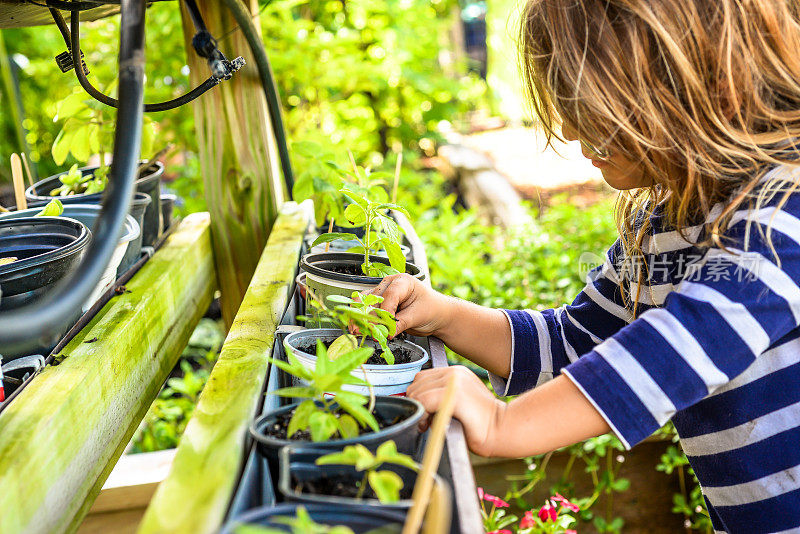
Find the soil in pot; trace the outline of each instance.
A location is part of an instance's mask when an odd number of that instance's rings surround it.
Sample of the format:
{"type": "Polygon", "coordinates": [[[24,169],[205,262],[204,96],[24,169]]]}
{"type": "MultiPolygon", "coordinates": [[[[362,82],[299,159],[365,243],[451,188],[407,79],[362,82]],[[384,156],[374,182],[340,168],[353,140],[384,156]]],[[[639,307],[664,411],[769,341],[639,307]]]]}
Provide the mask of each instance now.
{"type": "MultiPolygon", "coordinates": [[[[338,496],[355,499],[359,498],[368,499],[377,499],[377,496],[368,483],[362,495],[359,495],[361,485],[364,481],[363,477],[357,477],[338,475],[333,477],[322,476],[318,478],[303,480],[299,480],[295,477],[292,478],[292,486],[297,492],[318,495],[338,496]]],[[[413,486],[409,487],[404,487],[400,492],[400,499],[405,500],[410,499],[413,491],[413,486]]]]}
{"type": "MultiPolygon", "coordinates": [[[[392,344],[390,348],[395,357],[395,365],[410,363],[421,359],[419,354],[401,345],[396,345],[392,344]]],[[[381,355],[380,351],[376,350],[370,358],[364,363],[368,365],[386,365],[387,363],[381,355]]],[[[316,341],[296,345],[296,348],[301,351],[312,355],[316,353],[316,341]]],[[[332,344],[334,340],[321,338],[320,339],[327,349],[332,344]]]]}
{"type": "MultiPolygon", "coordinates": [[[[311,442],[311,434],[307,431],[297,431],[291,438],[287,438],[287,432],[288,426],[294,411],[283,413],[278,415],[275,422],[268,427],[262,430],[265,434],[277,439],[295,441],[311,442]]],[[[391,419],[384,418],[380,413],[374,413],[377,422],[380,430],[383,430],[392,426],[398,424],[405,419],[399,414],[391,419]]],[[[371,428],[360,428],[360,435],[366,435],[374,432],[371,428]]],[[[344,413],[343,411],[338,411],[334,413],[338,417],[344,413]]]]}

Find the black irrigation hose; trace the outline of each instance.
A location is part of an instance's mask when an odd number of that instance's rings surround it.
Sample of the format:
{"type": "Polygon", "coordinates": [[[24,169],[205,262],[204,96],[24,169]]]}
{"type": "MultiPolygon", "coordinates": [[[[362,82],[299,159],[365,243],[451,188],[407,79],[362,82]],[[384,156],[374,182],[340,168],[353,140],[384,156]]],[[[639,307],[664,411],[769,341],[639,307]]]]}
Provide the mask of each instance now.
{"type": "Polygon", "coordinates": [[[99,219],[93,231],[93,239],[80,264],[73,274],[59,282],[55,288],[40,300],[17,309],[0,313],[0,354],[6,351],[29,351],[43,344],[52,344],[90,295],[101,277],[117,245],[119,233],[126,218],[133,193],[141,139],[144,78],[144,36],[145,0],[122,0],[119,63],[119,91],[120,103],[115,134],[111,177],[105,190],[99,219]]]}
{"type": "MultiPolygon", "coordinates": [[[[70,24],[71,34],[66,29],[66,23],[58,10],[50,9],[51,13],[71,52],[74,66],[80,66],[82,62],[80,51],[80,18],[78,12],[71,11],[70,24]]],[[[219,84],[219,80],[211,77],[203,83],[184,95],[168,101],[148,104],[144,104],[144,112],[150,112],[167,111],[185,105],[219,84]]],[[[82,68],[74,68],[78,80],[83,89],[91,96],[103,104],[116,108],[120,105],[118,100],[106,95],[94,87],[88,79],[82,68]]]]}
{"type": "Polygon", "coordinates": [[[223,0],[233,16],[246,39],[255,59],[261,81],[266,97],[271,121],[278,148],[285,183],[287,187],[290,199],[291,197],[294,180],[288,149],[286,135],[281,110],[281,106],[278,91],[264,47],[250,14],[245,8],[241,0],[223,0]]]}

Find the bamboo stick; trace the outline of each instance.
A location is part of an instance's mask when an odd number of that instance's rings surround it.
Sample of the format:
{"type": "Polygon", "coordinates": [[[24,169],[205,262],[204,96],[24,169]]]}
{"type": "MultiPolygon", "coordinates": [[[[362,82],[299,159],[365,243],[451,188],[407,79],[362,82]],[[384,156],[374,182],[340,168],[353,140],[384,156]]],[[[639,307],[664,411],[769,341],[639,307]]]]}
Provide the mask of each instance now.
{"type": "Polygon", "coordinates": [[[36,194],[36,191],[34,185],[34,180],[33,175],[30,168],[26,154],[22,151],[21,156],[22,161],[28,180],[28,182],[31,188],[33,193],[36,194]]]}
{"type": "Polygon", "coordinates": [[[403,159],[403,154],[401,150],[398,154],[396,165],[393,185],[392,192],[392,203],[396,205],[397,199],[397,195],[399,184],[400,175],[403,159]]]}
{"type": "MultiPolygon", "coordinates": [[[[456,381],[453,375],[448,383],[438,411],[435,416],[429,433],[427,445],[420,472],[418,474],[412,497],[413,504],[406,518],[402,534],[416,534],[420,529],[426,508],[430,499],[434,479],[433,474],[437,471],[443,449],[446,429],[449,425],[455,406],[456,381]]],[[[431,521],[437,521],[433,517],[431,521]]]]}
{"type": "Polygon", "coordinates": [[[25,191],[24,179],[21,159],[18,154],[13,153],[10,159],[12,174],[14,188],[15,200],[17,210],[27,209],[27,204],[24,191],[25,191]]]}

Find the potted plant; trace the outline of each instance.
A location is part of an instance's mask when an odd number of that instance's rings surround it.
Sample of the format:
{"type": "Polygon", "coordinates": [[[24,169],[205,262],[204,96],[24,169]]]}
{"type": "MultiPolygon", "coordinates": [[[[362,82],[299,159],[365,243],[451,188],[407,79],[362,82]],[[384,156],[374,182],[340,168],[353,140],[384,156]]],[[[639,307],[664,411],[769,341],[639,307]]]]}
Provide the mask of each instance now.
{"type": "Polygon", "coordinates": [[[271,393],[281,397],[302,400],[267,413],[256,419],[249,430],[257,444],[258,451],[267,459],[273,473],[277,476],[278,452],[281,447],[294,443],[312,441],[319,447],[329,449],[341,449],[345,446],[360,443],[372,450],[388,439],[394,439],[400,452],[413,455],[417,452],[420,437],[418,424],[424,413],[422,405],[405,397],[367,396],[343,389],[346,384],[366,385],[364,380],[353,376],[352,371],[363,364],[373,351],[369,348],[360,347],[341,355],[334,360],[330,359],[325,345],[320,341],[316,348],[316,367],[312,370],[301,363],[287,347],[286,351],[287,361],[270,358],[271,363],[289,375],[303,380],[307,385],[282,388],[271,393]]]}
{"type": "Polygon", "coordinates": [[[226,534],[375,534],[390,532],[400,532],[405,518],[405,512],[374,508],[358,505],[335,505],[286,503],[275,506],[266,506],[252,510],[236,518],[222,532],[226,534]]]}
{"type": "MultiPolygon", "coordinates": [[[[340,452],[332,452],[310,446],[306,447],[290,446],[280,450],[280,475],[278,489],[286,501],[308,503],[349,504],[358,503],[390,509],[408,510],[412,505],[411,497],[419,466],[410,456],[398,452],[395,443],[390,440],[381,444],[374,454],[361,444],[349,445],[340,452]]],[[[436,475],[436,483],[444,487],[441,479],[436,475]]]]}
{"type": "Polygon", "coordinates": [[[353,188],[345,187],[341,191],[352,202],[344,209],[344,218],[355,226],[365,228],[364,237],[359,237],[355,232],[329,232],[321,235],[314,241],[314,245],[342,240],[355,242],[354,252],[327,252],[306,254],[301,260],[301,268],[305,273],[305,283],[319,298],[324,299],[331,295],[349,296],[353,291],[363,291],[375,287],[385,275],[405,272],[421,279],[425,276],[418,267],[407,261],[401,247],[402,231],[386,210],[393,209],[406,213],[404,208],[388,202],[375,202],[365,195],[359,195],[353,188]],[[385,258],[375,254],[380,251],[384,251],[385,258]]]}
{"type": "MultiPolygon", "coordinates": [[[[107,107],[89,98],[83,93],[73,93],[58,103],[55,121],[64,120],[63,125],[51,149],[54,161],[61,166],[71,153],[79,162],[87,162],[94,153],[100,157],[100,165],[79,167],[76,163],[66,172],[43,179],[26,189],[25,194],[29,201],[47,201],[57,196],[64,204],[81,203],[99,203],[108,178],[109,168],[106,159],[106,151],[113,143],[115,121],[107,115],[107,107]]],[[[137,192],[146,193],[151,199],[150,206],[146,208],[142,229],[144,246],[152,246],[161,233],[160,180],[164,170],[164,165],[157,161],[153,161],[144,168],[140,168],[136,186],[137,192]]],[[[145,116],[142,133],[142,153],[151,153],[154,134],[154,124],[145,116]]]]}
{"type": "MultiPolygon", "coordinates": [[[[363,347],[369,349],[369,355],[364,364],[351,370],[351,374],[366,381],[376,394],[387,395],[404,395],[414,377],[430,359],[426,350],[410,341],[398,338],[389,340],[396,332],[396,322],[393,316],[376,306],[384,299],[376,295],[366,295],[356,300],[357,294],[353,294],[351,298],[334,295],[327,297],[334,306],[326,306],[309,291],[311,308],[317,311],[313,318],[305,317],[300,318],[331,325],[336,328],[312,328],[292,333],[285,338],[287,349],[307,368],[312,369],[316,366],[315,346],[320,342],[325,345],[331,358],[335,359],[343,352],[363,347]],[[348,333],[351,324],[359,332],[358,336],[348,333]]],[[[364,394],[368,393],[367,385],[347,384],[346,389],[364,394]]],[[[303,379],[297,379],[300,384],[303,379]]]]}

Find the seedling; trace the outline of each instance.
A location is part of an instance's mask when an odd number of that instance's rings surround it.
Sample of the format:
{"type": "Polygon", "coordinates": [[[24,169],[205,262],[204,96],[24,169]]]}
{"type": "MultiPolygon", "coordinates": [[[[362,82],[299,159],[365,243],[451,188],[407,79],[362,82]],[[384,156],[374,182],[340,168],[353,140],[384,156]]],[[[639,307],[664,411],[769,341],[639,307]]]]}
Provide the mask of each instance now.
{"type": "Polygon", "coordinates": [[[359,242],[352,250],[364,255],[364,261],[361,267],[365,275],[378,277],[405,272],[406,260],[400,246],[402,238],[402,231],[395,221],[388,215],[387,210],[393,209],[408,215],[407,211],[398,205],[387,202],[373,202],[366,196],[360,195],[351,188],[345,187],[341,191],[352,203],[348,205],[344,211],[345,218],[355,227],[365,227],[365,234],[363,239],[351,232],[329,232],[321,235],[314,241],[313,245],[340,240],[351,240],[359,242]],[[370,261],[370,255],[380,251],[384,249],[391,265],[370,261]]]}
{"type": "Polygon", "coordinates": [[[368,483],[381,503],[393,503],[398,501],[404,484],[400,476],[394,472],[386,470],[378,471],[384,464],[391,464],[403,466],[416,471],[418,466],[411,457],[398,452],[394,441],[390,440],[380,444],[374,456],[364,445],[358,444],[345,447],[343,451],[322,456],[315,461],[316,465],[351,465],[359,472],[364,472],[364,477],[361,482],[356,498],[361,499],[368,483]]]}
{"type": "Polygon", "coordinates": [[[34,216],[52,216],[54,217],[62,215],[64,210],[63,205],[58,199],[53,199],[38,213],[34,216]]]}
{"type": "MultiPolygon", "coordinates": [[[[357,292],[353,292],[352,298],[336,295],[328,295],[327,300],[335,305],[331,307],[323,305],[312,293],[311,306],[317,310],[318,316],[314,318],[343,330],[344,334],[335,340],[328,348],[329,356],[333,359],[338,358],[340,354],[357,347],[364,347],[366,340],[371,337],[382,349],[381,355],[389,366],[395,363],[395,357],[388,345],[388,338],[396,335],[396,321],[393,315],[377,306],[383,301],[383,297],[376,295],[361,295],[357,292]],[[359,333],[360,339],[349,332],[350,326],[359,333]]],[[[309,319],[302,316],[298,319],[309,319]]]]}
{"type": "Polygon", "coordinates": [[[365,395],[342,389],[346,385],[369,385],[365,381],[349,374],[355,369],[362,365],[372,353],[372,349],[360,347],[350,351],[334,360],[330,359],[327,349],[322,342],[317,340],[316,363],[314,370],[307,369],[293,354],[290,347],[286,345],[287,362],[271,358],[269,361],[287,373],[305,381],[309,385],[282,388],[271,392],[276,395],[289,398],[305,398],[296,408],[287,428],[287,435],[290,439],[297,431],[309,430],[313,442],[327,441],[337,434],[344,439],[359,436],[360,427],[368,427],[377,433],[379,426],[371,411],[365,408],[369,400],[365,395]],[[336,417],[339,410],[345,412],[336,417]]]}
{"type": "MultiPolygon", "coordinates": [[[[324,525],[314,522],[307,511],[303,506],[298,506],[295,517],[281,516],[277,516],[271,520],[275,523],[288,526],[290,530],[291,534],[354,534],[351,528],[344,526],[330,526],[324,525]]],[[[256,525],[245,524],[237,527],[236,534],[285,534],[287,530],[256,525]]]]}
{"type": "MultiPolygon", "coordinates": [[[[106,149],[112,146],[116,123],[108,113],[107,107],[87,97],[84,92],[70,94],[57,104],[57,111],[54,121],[64,120],[63,125],[52,146],[51,151],[55,163],[62,166],[69,154],[82,163],[88,163],[89,158],[95,154],[99,155],[100,165],[94,172],[84,177],[78,169],[78,165],[73,165],[68,173],[59,177],[62,185],[50,192],[51,196],[68,196],[76,194],[90,194],[102,192],[106,186],[109,169],[106,160],[106,149]]],[[[142,131],[141,150],[145,153],[150,153],[154,134],[154,123],[145,115],[142,131]]]]}

